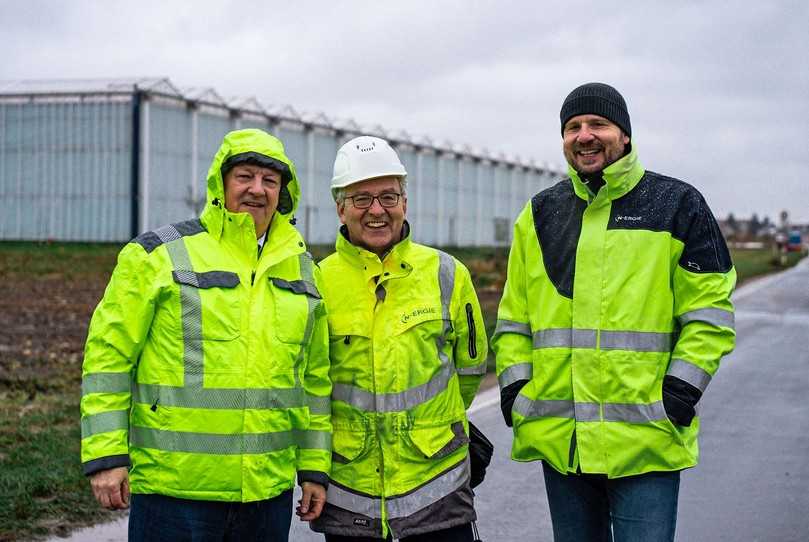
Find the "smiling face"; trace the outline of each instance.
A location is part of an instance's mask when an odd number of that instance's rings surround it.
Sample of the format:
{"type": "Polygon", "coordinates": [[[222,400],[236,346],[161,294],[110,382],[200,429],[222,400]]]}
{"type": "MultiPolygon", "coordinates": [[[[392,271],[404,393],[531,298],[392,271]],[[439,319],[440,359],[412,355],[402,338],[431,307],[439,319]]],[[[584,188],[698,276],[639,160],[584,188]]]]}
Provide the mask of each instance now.
{"type": "Polygon", "coordinates": [[[616,124],[601,116],[590,114],[574,116],[566,122],[562,130],[563,142],[563,149],[566,160],[578,173],[585,175],[601,171],[608,166],[622,157],[626,147],[630,140],[616,124]]]}
{"type": "Polygon", "coordinates": [[[399,241],[406,214],[407,201],[404,195],[400,196],[395,206],[391,207],[383,207],[377,197],[387,194],[401,194],[401,189],[398,177],[389,176],[363,181],[346,187],[345,199],[337,205],[337,210],[341,223],[346,225],[352,244],[363,247],[381,257],[395,244],[399,241]],[[354,204],[353,196],[375,196],[369,207],[365,209],[357,208],[354,204]]]}
{"type": "Polygon", "coordinates": [[[252,216],[255,224],[257,238],[261,237],[267,230],[278,205],[279,195],[282,182],[282,177],[280,173],[274,170],[250,164],[241,164],[233,167],[226,175],[224,180],[225,196],[225,206],[227,210],[235,213],[246,212],[252,216]]]}

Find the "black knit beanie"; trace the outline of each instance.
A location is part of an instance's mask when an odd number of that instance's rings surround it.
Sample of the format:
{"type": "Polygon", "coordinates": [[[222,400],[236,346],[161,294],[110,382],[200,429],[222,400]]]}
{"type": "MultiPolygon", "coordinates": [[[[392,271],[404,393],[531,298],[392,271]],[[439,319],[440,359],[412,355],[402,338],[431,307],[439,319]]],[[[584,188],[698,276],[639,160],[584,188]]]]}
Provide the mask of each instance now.
{"type": "Polygon", "coordinates": [[[579,86],[568,95],[563,103],[560,114],[562,132],[567,121],[574,116],[585,114],[593,114],[601,116],[611,121],[620,127],[626,135],[631,137],[631,126],[630,119],[624,99],[618,91],[609,85],[602,83],[593,82],[579,86]]]}

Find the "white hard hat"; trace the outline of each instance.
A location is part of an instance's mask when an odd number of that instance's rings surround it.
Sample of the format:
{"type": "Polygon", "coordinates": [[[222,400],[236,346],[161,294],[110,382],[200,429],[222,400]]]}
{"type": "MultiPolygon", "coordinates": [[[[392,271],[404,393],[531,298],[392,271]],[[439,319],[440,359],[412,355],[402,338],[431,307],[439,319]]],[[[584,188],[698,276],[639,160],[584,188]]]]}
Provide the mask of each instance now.
{"type": "Polygon", "coordinates": [[[335,159],[331,186],[333,197],[337,188],[342,188],[361,181],[380,177],[395,176],[405,180],[407,173],[397,154],[391,146],[383,139],[371,136],[359,136],[345,143],[338,151],[335,159]]]}

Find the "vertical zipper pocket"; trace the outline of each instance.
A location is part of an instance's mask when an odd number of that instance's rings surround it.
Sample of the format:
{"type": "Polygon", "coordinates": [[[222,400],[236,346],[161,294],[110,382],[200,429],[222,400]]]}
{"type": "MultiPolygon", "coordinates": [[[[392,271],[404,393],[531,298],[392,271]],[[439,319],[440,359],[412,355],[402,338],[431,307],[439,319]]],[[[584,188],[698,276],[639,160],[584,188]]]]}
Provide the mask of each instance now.
{"type": "Polygon", "coordinates": [[[473,359],[477,357],[476,340],[476,330],[474,317],[473,310],[471,303],[466,303],[466,310],[467,320],[469,332],[468,346],[469,356],[473,359]]]}

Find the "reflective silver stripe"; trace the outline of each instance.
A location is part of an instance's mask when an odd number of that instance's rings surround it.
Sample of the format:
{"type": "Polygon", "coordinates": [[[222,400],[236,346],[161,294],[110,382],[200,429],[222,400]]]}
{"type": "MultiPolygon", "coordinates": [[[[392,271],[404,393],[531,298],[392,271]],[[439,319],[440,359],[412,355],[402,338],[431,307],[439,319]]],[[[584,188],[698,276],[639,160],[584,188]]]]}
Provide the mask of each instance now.
{"type": "Polygon", "coordinates": [[[530,337],[532,336],[529,324],[514,321],[497,319],[494,335],[498,335],[504,333],[513,333],[523,335],[530,337]]]}
{"type": "Polygon", "coordinates": [[[714,308],[705,308],[687,312],[679,316],[678,320],[681,326],[684,326],[690,322],[697,321],[701,321],[716,326],[720,326],[735,329],[735,316],[733,312],[714,308]]]}
{"type": "Polygon", "coordinates": [[[406,391],[406,393],[415,392],[415,396],[411,394],[411,400],[418,403],[407,402],[411,408],[428,400],[445,389],[452,375],[454,367],[450,358],[444,349],[447,343],[449,334],[453,331],[451,316],[451,304],[455,275],[455,261],[451,256],[438,250],[439,264],[438,277],[442,310],[443,329],[441,334],[436,337],[436,347],[438,357],[441,363],[439,372],[427,383],[428,389],[420,390],[424,385],[406,391]]]}
{"type": "Polygon", "coordinates": [[[82,417],[81,422],[81,435],[83,439],[96,434],[119,430],[126,430],[129,425],[129,414],[128,410],[117,410],[115,411],[109,411],[82,417]]]}
{"type": "Polygon", "coordinates": [[[644,423],[666,419],[666,413],[664,409],[662,401],[649,404],[629,404],[607,403],[603,404],[604,412],[604,421],[611,422],[644,423]]]}
{"type": "Polygon", "coordinates": [[[438,357],[441,363],[442,370],[445,368],[453,366],[448,355],[444,350],[444,346],[446,345],[447,341],[446,335],[451,332],[451,324],[446,324],[445,327],[444,332],[436,338],[436,344],[438,357]]]}
{"type": "Polygon", "coordinates": [[[628,331],[617,331],[601,330],[599,346],[603,350],[625,350],[639,352],[670,352],[672,344],[672,333],[628,331]]]}
{"type": "Polygon", "coordinates": [[[438,251],[439,259],[439,272],[438,276],[442,308],[442,317],[447,325],[450,325],[451,316],[450,313],[450,306],[454,285],[455,263],[451,256],[441,251],[438,251]]]}
{"type": "Polygon", "coordinates": [[[596,343],[597,331],[592,329],[552,328],[535,331],[533,335],[533,346],[535,349],[544,348],[567,347],[578,348],[596,348],[596,343]]]}
{"type": "Polygon", "coordinates": [[[304,252],[299,255],[299,265],[300,269],[301,279],[312,284],[314,283],[313,264],[313,258],[309,252],[304,252]]]}
{"type": "Polygon", "coordinates": [[[594,348],[596,344],[596,339],[597,331],[593,329],[573,329],[571,339],[573,348],[594,348]]]}
{"type": "Polygon", "coordinates": [[[452,493],[464,485],[469,477],[469,465],[466,457],[462,461],[420,487],[400,497],[390,497],[385,499],[385,505],[390,519],[407,517],[432,504],[452,493]]]}
{"type": "Polygon", "coordinates": [[[532,362],[522,362],[508,367],[499,375],[498,379],[500,390],[520,380],[530,380],[533,375],[533,366],[532,362]]]}
{"type": "Polygon", "coordinates": [[[573,402],[569,400],[531,400],[522,395],[518,395],[514,402],[513,411],[527,418],[546,417],[553,417],[572,418],[574,413],[573,402]]]}
{"type": "Polygon", "coordinates": [[[331,414],[331,397],[324,397],[307,394],[306,397],[306,402],[309,408],[310,414],[331,414]]]}
{"type": "Polygon", "coordinates": [[[331,450],[332,432],[311,430],[296,430],[295,433],[297,442],[300,448],[307,449],[318,449],[330,451],[331,450]]]}
{"type": "Polygon", "coordinates": [[[130,391],[131,381],[131,375],[129,372],[125,373],[115,372],[104,372],[102,373],[89,373],[83,376],[82,381],[82,395],[94,393],[121,393],[130,391]]]}
{"type": "Polygon", "coordinates": [[[455,369],[459,375],[469,375],[476,376],[485,375],[487,371],[487,361],[485,360],[479,364],[474,366],[468,367],[461,367],[455,369]]]}
{"type": "Polygon", "coordinates": [[[306,296],[308,306],[307,321],[305,326],[304,335],[301,346],[299,350],[294,370],[294,378],[297,386],[301,386],[299,368],[303,365],[305,354],[310,345],[315,323],[315,313],[320,302],[321,297],[314,284],[313,258],[308,252],[304,252],[299,255],[299,266],[302,282],[305,284],[309,284],[315,293],[306,296]]]}
{"type": "Polygon", "coordinates": [[[667,374],[678,378],[690,384],[698,389],[703,393],[713,377],[702,368],[691,362],[681,359],[673,359],[670,364],[667,374]]]}
{"type": "MultiPolygon", "coordinates": [[[[282,450],[294,446],[299,442],[311,440],[315,442],[326,437],[320,435],[314,437],[295,430],[266,433],[252,433],[222,434],[170,431],[138,426],[133,426],[130,430],[130,440],[132,445],[137,447],[150,448],[166,451],[224,455],[258,454],[282,450]]],[[[310,432],[315,433],[328,433],[322,432],[310,432]]]]}
{"type": "Polygon", "coordinates": [[[627,350],[643,352],[667,352],[671,350],[672,333],[600,330],[600,333],[594,329],[552,328],[535,331],[533,335],[533,345],[534,349],[563,347],[582,348],[596,348],[597,344],[604,350],[627,350]]]}
{"type": "Polygon", "coordinates": [[[596,422],[601,420],[600,403],[584,402],[577,402],[574,404],[575,418],[577,422],[596,422]]]}
{"type": "Polygon", "coordinates": [[[189,270],[175,270],[172,274],[175,282],[192,286],[199,288],[206,289],[217,287],[224,288],[235,288],[240,282],[239,278],[236,273],[225,271],[212,271],[199,273],[189,270]]]}
{"type": "Polygon", "coordinates": [[[242,389],[191,389],[187,387],[178,387],[161,385],[136,383],[133,388],[133,400],[137,403],[153,404],[157,403],[161,406],[171,406],[189,408],[220,409],[277,409],[298,408],[307,406],[308,402],[303,389],[299,387],[293,388],[259,389],[254,388],[242,389]]]}
{"type": "Polygon", "coordinates": [[[603,407],[603,422],[645,423],[665,419],[666,415],[662,401],[648,404],[603,403],[603,405],[596,403],[578,402],[574,403],[567,400],[530,400],[519,394],[515,401],[513,410],[526,418],[552,417],[575,418],[577,422],[601,422],[601,411],[603,407]]]}
{"type": "Polygon", "coordinates": [[[161,227],[154,231],[155,235],[164,243],[168,243],[180,239],[182,235],[175,226],[174,224],[170,224],[161,227]]]}
{"type": "Polygon", "coordinates": [[[332,390],[332,399],[344,402],[360,410],[367,412],[392,412],[409,410],[433,398],[446,389],[453,374],[453,367],[448,364],[442,364],[436,374],[426,383],[401,392],[376,394],[356,386],[342,383],[334,383],[332,390]]]}
{"type": "MultiPolygon", "coordinates": [[[[203,359],[202,324],[202,312],[199,288],[185,284],[180,284],[181,323],[183,332],[184,354],[184,377],[185,387],[196,389],[203,389],[203,359]]],[[[193,272],[188,251],[180,234],[171,225],[160,229],[156,232],[166,244],[167,251],[171,259],[175,272],[181,272],[186,271],[193,272]]]]}
{"type": "Polygon", "coordinates": [[[332,480],[329,485],[327,491],[327,502],[340,508],[375,519],[381,518],[381,497],[375,497],[362,494],[341,486],[332,480]]]}
{"type": "MultiPolygon", "coordinates": [[[[386,498],[385,503],[388,519],[407,517],[421,510],[457,490],[465,484],[469,476],[468,462],[465,457],[462,461],[421,486],[409,492],[405,495],[386,498]]],[[[357,492],[332,481],[329,485],[327,492],[327,502],[343,509],[375,519],[381,519],[381,498],[357,492]]]]}
{"type": "Polygon", "coordinates": [[[157,230],[143,233],[132,241],[139,243],[149,254],[164,243],[172,241],[184,236],[190,236],[205,231],[199,219],[193,219],[162,227],[157,230]]]}
{"type": "Polygon", "coordinates": [[[182,236],[189,236],[206,231],[201,222],[198,218],[194,218],[181,222],[173,224],[173,226],[178,233],[182,236]]]}

